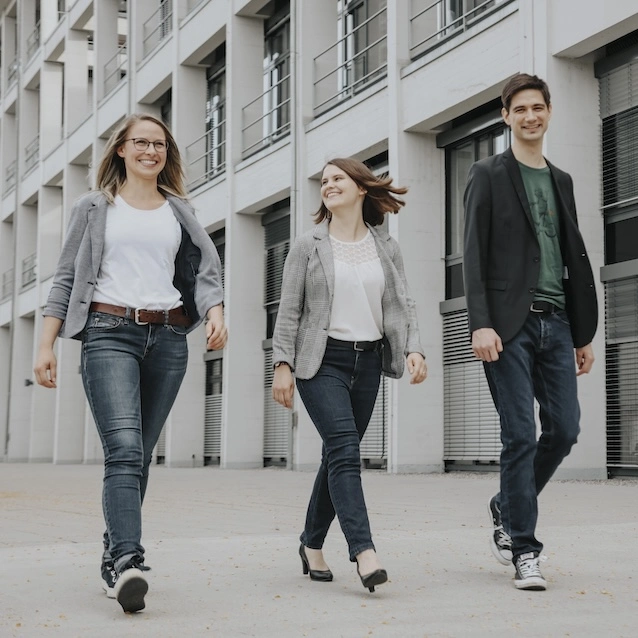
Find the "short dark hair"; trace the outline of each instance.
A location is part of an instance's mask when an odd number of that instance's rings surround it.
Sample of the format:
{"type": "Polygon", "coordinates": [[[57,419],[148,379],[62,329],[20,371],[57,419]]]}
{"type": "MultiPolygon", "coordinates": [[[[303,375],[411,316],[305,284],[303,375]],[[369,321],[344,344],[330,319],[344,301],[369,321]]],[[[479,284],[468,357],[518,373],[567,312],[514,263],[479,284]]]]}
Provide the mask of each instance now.
{"type": "MultiPolygon", "coordinates": [[[[362,212],[364,221],[373,227],[382,224],[386,213],[398,213],[400,208],[405,205],[404,200],[397,196],[407,193],[407,188],[392,185],[392,178],[387,175],[377,177],[367,165],[360,161],[353,158],[334,158],[326,163],[323,170],[329,165],[333,165],[345,172],[357,185],[366,192],[364,199],[362,212]]],[[[320,207],[314,215],[316,225],[331,217],[331,213],[322,201],[320,207]]]]}
{"type": "Polygon", "coordinates": [[[509,112],[513,97],[519,92],[529,89],[539,90],[542,93],[546,106],[550,107],[550,93],[547,83],[536,75],[531,75],[524,73],[519,73],[511,78],[504,86],[501,97],[504,110],[509,112]]]}

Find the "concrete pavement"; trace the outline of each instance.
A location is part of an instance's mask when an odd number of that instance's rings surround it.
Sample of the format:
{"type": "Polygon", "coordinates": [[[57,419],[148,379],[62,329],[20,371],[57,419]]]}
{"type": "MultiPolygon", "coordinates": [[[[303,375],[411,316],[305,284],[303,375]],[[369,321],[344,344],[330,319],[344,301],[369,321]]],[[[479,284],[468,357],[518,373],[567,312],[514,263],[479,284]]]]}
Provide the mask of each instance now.
{"type": "Polygon", "coordinates": [[[496,474],[398,475],[364,472],[364,483],[375,543],[391,580],[371,594],[361,586],[337,523],[332,527],[324,550],[336,579],[331,583],[315,583],[302,575],[297,541],[314,475],[280,470],[229,471],[215,468],[173,469],[153,466],[144,513],[144,539],[150,584],[144,612],[128,616],[101,591],[99,573],[100,539],[103,525],[100,502],[102,467],[0,463],[0,637],[211,637],[448,638],[483,636],[594,637],[628,638],[635,636],[638,617],[638,480],[597,482],[552,482],[541,496],[538,533],[549,559],[541,565],[549,586],[547,592],[522,592],[513,588],[513,568],[500,566],[490,554],[486,502],[497,486],[496,474]]]}

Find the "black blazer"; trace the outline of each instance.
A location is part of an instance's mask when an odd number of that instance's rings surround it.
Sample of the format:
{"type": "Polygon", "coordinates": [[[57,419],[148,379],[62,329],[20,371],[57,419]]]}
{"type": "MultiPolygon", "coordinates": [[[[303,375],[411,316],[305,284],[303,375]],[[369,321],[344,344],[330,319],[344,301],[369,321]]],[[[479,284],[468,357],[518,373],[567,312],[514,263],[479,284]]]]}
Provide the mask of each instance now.
{"type": "MultiPolygon", "coordinates": [[[[504,343],[513,338],[520,330],[527,316],[535,294],[540,270],[540,250],[520,169],[511,149],[475,163],[470,170],[464,197],[465,213],[464,254],[463,272],[470,333],[478,328],[493,327],[504,343]]],[[[598,307],[592,270],[578,225],[571,176],[547,162],[552,174],[559,211],[561,230],[561,250],[565,268],[563,282],[574,347],[583,347],[591,342],[596,331],[598,318],[598,307]]]]}

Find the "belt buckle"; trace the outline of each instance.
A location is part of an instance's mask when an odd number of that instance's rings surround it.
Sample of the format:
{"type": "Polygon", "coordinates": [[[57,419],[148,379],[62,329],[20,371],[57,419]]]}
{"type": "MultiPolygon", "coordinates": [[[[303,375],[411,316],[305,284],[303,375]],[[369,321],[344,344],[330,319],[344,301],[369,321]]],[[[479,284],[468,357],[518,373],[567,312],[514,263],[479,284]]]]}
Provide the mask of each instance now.
{"type": "Polygon", "coordinates": [[[354,342],[353,343],[353,347],[355,351],[362,352],[364,351],[364,348],[359,348],[358,346],[358,342],[356,341],[354,342]]]}
{"type": "Polygon", "coordinates": [[[538,309],[537,310],[534,306],[534,303],[536,302],[532,302],[532,303],[530,306],[530,311],[536,313],[542,313],[545,311],[538,309]]]}
{"type": "Polygon", "coordinates": [[[149,322],[146,322],[140,321],[139,316],[141,309],[140,310],[139,308],[134,310],[134,320],[137,325],[148,325],[149,322]]]}

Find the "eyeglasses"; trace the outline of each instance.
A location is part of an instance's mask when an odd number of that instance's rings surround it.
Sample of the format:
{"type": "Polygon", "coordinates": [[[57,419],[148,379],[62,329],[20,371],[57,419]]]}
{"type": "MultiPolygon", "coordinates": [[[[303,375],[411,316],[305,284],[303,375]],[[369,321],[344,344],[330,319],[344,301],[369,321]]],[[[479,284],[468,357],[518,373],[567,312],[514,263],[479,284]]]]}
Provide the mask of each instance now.
{"type": "Polygon", "coordinates": [[[139,151],[146,151],[152,143],[154,148],[157,153],[163,153],[167,151],[168,147],[168,142],[164,140],[159,140],[152,142],[144,138],[129,138],[123,141],[133,141],[135,149],[139,151]]]}

